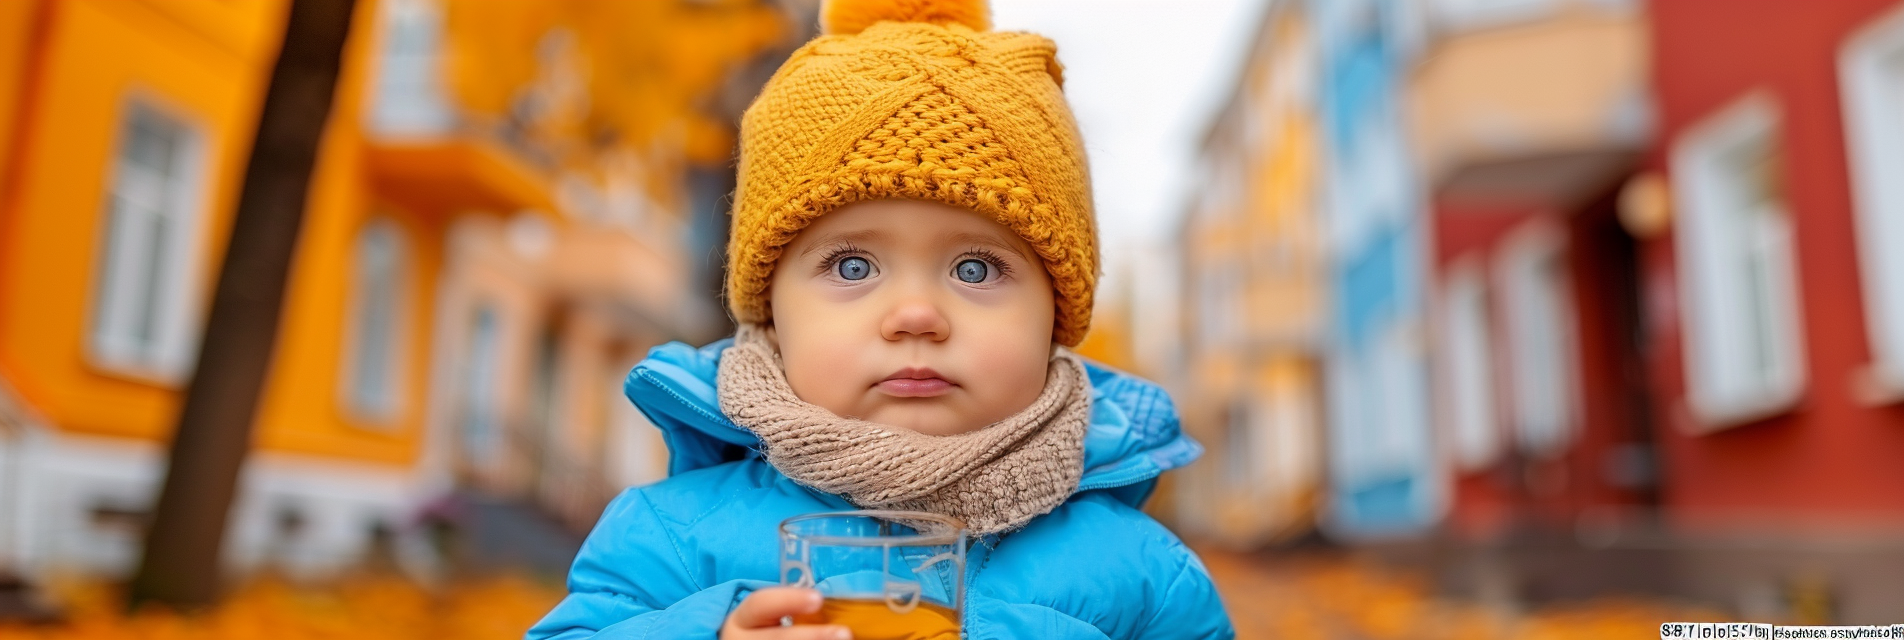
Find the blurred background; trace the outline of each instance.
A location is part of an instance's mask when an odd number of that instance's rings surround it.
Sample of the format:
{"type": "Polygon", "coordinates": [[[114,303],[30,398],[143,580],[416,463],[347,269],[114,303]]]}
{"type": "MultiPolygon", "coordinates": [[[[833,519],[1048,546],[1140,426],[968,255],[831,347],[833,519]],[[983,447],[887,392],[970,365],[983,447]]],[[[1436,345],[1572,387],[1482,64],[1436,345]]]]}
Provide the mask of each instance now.
{"type": "MultiPolygon", "coordinates": [[[[998,30],[1031,29],[1056,40],[1092,164],[1107,268],[1085,354],[1164,383],[1206,457],[1167,477],[1150,510],[1204,553],[1243,638],[1650,637],[1664,620],[1904,624],[1904,241],[1904,3],[1897,0],[992,0],[998,30]]],[[[348,29],[284,291],[232,501],[209,499],[221,595],[182,614],[156,603],[129,614],[126,600],[160,507],[187,514],[191,498],[159,505],[169,461],[207,454],[173,438],[204,347],[226,337],[204,330],[227,246],[247,241],[235,221],[280,45],[301,27],[288,0],[12,0],[0,3],[0,637],[516,637],[559,597],[570,557],[612,495],[665,476],[666,445],[619,393],[623,375],[655,344],[713,341],[732,330],[719,297],[737,118],[768,75],[817,29],[818,0],[357,0],[348,29]]]]}

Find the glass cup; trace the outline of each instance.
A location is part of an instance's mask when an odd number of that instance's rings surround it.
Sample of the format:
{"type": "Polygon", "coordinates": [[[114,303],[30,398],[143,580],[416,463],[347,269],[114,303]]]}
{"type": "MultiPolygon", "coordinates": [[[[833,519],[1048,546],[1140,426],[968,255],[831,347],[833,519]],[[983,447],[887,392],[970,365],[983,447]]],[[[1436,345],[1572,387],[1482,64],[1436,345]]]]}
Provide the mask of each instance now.
{"type": "Polygon", "coordinates": [[[819,613],[793,618],[803,624],[839,624],[853,630],[855,640],[956,640],[961,634],[967,529],[957,518],[921,512],[866,510],[805,515],[786,519],[779,527],[781,584],[816,588],[825,598],[819,613]]]}

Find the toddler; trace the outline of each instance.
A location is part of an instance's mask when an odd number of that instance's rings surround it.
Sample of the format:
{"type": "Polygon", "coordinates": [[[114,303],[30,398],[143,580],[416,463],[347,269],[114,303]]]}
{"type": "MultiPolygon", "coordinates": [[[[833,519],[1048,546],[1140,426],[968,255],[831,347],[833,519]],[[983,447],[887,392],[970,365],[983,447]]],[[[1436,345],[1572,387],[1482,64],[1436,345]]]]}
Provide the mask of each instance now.
{"type": "Polygon", "coordinates": [[[777,523],[800,514],[868,508],[926,511],[958,518],[968,525],[964,634],[970,638],[1229,638],[1232,627],[1201,562],[1178,539],[1139,510],[1162,472],[1191,462],[1202,449],[1181,433],[1169,398],[1155,385],[1082,359],[1070,351],[1087,331],[1099,264],[1084,151],[1062,92],[1055,45],[1036,34],[991,32],[982,0],[836,0],[823,7],[824,34],[791,55],[743,116],[727,279],[727,301],[740,326],[734,338],[696,349],[675,342],[655,349],[626,379],[625,393],[663,433],[670,452],[668,480],[625,492],[608,507],[573,564],[567,597],[527,634],[543,638],[850,639],[846,628],[781,622],[819,610],[821,597],[812,589],[778,586],[777,523]]]}

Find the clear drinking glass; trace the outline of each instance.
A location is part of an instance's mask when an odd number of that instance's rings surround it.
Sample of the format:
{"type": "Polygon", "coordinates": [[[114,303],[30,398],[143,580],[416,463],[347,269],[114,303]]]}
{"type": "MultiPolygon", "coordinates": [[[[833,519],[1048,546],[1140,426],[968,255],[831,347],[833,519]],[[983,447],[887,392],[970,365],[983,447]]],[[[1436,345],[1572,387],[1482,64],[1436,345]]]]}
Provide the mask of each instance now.
{"type": "Polygon", "coordinates": [[[781,584],[815,588],[825,597],[820,613],[794,618],[799,623],[844,625],[853,631],[855,640],[957,640],[961,633],[967,529],[957,518],[921,512],[867,510],[803,515],[784,520],[779,527],[781,584]]]}

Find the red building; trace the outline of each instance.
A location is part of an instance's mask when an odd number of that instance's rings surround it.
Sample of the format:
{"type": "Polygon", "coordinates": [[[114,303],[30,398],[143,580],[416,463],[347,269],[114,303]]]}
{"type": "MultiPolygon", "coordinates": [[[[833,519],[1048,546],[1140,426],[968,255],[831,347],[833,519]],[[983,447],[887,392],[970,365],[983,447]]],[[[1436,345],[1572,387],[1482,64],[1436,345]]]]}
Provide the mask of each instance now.
{"type": "Polygon", "coordinates": [[[1892,0],[1841,0],[1801,3],[1772,0],[1735,0],[1726,2],[1653,2],[1654,86],[1658,108],[1658,142],[1645,162],[1672,185],[1671,227],[1643,245],[1641,261],[1652,323],[1659,327],[1648,367],[1663,419],[1658,442],[1666,476],[1661,500],[1671,524],[1689,531],[1720,532],[1745,527],[1808,538],[1848,530],[1891,529],[1904,515],[1904,315],[1904,275],[1897,254],[1904,249],[1904,201],[1896,191],[1904,173],[1904,4],[1892,0]]]}
{"type": "Polygon", "coordinates": [[[1409,108],[1432,213],[1429,237],[1437,423],[1453,484],[1448,526],[1455,539],[1493,544],[1534,531],[1566,530],[1648,511],[1658,496],[1651,451],[1654,429],[1644,379],[1635,239],[1618,222],[1616,199],[1651,143],[1646,20],[1638,5],[1548,0],[1510,11],[1451,5],[1432,13],[1426,55],[1413,76],[1409,108]]]}
{"type": "Polygon", "coordinates": [[[1542,0],[1532,10],[1490,20],[1447,20],[1416,75],[1410,99],[1433,219],[1430,235],[1438,420],[1453,488],[1444,541],[1510,558],[1507,583],[1530,597],[1610,590],[1653,590],[1717,603],[1748,619],[1891,623],[1904,606],[1904,375],[1904,1],[1656,0],[1600,14],[1589,8],[1626,4],[1542,0]],[[1622,20],[1638,26],[1637,91],[1628,91],[1625,40],[1610,35],[1622,20]]]}

